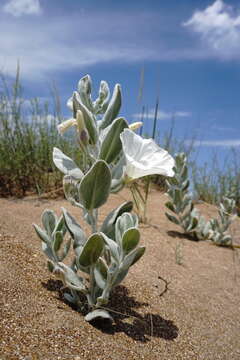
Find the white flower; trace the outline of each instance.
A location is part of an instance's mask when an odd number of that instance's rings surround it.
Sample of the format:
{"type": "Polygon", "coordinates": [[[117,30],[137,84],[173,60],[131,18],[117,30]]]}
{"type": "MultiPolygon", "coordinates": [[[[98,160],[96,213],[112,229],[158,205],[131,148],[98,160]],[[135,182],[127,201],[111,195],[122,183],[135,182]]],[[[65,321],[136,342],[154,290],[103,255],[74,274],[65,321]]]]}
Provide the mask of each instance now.
{"type": "Polygon", "coordinates": [[[144,139],[140,136],[136,134],[132,131],[128,129],[124,129],[120,136],[125,157],[126,161],[126,164],[124,172],[126,177],[132,180],[145,176],[149,175],[158,174],[171,177],[175,175],[173,169],[175,163],[173,157],[165,150],[161,148],[151,139],[144,139]]]}

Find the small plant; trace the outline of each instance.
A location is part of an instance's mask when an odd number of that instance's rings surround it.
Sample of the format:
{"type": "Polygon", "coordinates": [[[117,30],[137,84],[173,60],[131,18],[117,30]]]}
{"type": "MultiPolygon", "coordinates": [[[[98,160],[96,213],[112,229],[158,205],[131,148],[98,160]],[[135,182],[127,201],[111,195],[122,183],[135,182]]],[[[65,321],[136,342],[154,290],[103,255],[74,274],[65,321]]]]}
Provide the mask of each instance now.
{"type": "Polygon", "coordinates": [[[169,201],[165,205],[169,210],[173,212],[176,216],[172,215],[168,213],[165,213],[169,220],[177,225],[181,226],[185,233],[195,235],[195,232],[198,226],[199,218],[199,214],[194,208],[193,202],[191,197],[189,193],[189,187],[190,183],[188,177],[187,158],[184,153],[180,153],[175,156],[175,165],[174,169],[175,175],[171,178],[166,181],[168,188],[167,195],[168,193],[169,201]]]}
{"type": "Polygon", "coordinates": [[[215,244],[221,246],[232,246],[232,238],[228,231],[228,229],[231,223],[232,223],[236,216],[235,212],[236,208],[236,204],[235,200],[224,197],[221,203],[220,203],[218,212],[220,218],[218,219],[212,219],[209,221],[210,229],[209,237],[214,243],[215,244]]]}
{"type": "Polygon", "coordinates": [[[71,204],[82,210],[83,218],[91,229],[91,233],[88,237],[79,223],[66,209],[62,208],[62,214],[59,219],[52,210],[45,210],[42,216],[43,229],[36,225],[34,227],[42,242],[42,248],[48,259],[48,268],[54,274],[60,277],[68,291],[63,294],[66,300],[75,304],[80,310],[85,309],[88,314],[84,317],[88,322],[98,317],[113,320],[106,306],[112,289],[124,279],[130,268],[141,258],[145,251],[145,246],[139,246],[140,238],[137,215],[131,213],[133,206],[131,201],[126,202],[111,211],[100,226],[98,219],[98,212],[102,205],[106,203],[111,193],[120,191],[124,186],[143,176],[157,173],[169,176],[173,175],[174,160],[165,150],[161,149],[151,140],[143,139],[132,131],[138,124],[129,125],[123,117],[117,117],[121,104],[121,85],[116,85],[111,99],[108,85],[105,81],[101,81],[98,98],[93,102],[91,96],[91,78],[87,75],[78,82],[78,89],[67,103],[73,112],[73,118],[67,120],[58,126],[59,132],[64,133],[70,126],[76,129],[79,147],[83,160],[80,166],[58,148],[53,149],[53,160],[57,168],[64,174],[63,183],[65,196],[71,204]],[[72,244],[73,258],[69,266],[62,262],[69,253],[72,244]]]}
{"type": "Polygon", "coordinates": [[[227,194],[227,196],[229,199],[233,199],[235,202],[236,208],[236,212],[239,217],[240,215],[240,173],[239,175],[232,179],[231,183],[229,184],[229,188],[227,194]]]}
{"type": "Polygon", "coordinates": [[[182,249],[183,245],[182,241],[179,241],[176,246],[175,251],[175,260],[176,264],[181,265],[183,265],[183,253],[182,249]]]}
{"type": "Polygon", "coordinates": [[[176,216],[166,213],[167,218],[172,222],[182,227],[186,234],[191,234],[195,240],[212,240],[216,245],[227,246],[232,246],[232,237],[227,231],[235,216],[236,204],[235,200],[225,196],[219,206],[219,213],[220,219],[213,219],[206,221],[205,219],[194,206],[193,202],[188,190],[190,184],[188,178],[187,159],[185,153],[178,153],[175,158],[175,166],[174,168],[175,176],[166,181],[168,188],[168,195],[170,200],[165,204],[167,208],[173,212],[176,216]]]}

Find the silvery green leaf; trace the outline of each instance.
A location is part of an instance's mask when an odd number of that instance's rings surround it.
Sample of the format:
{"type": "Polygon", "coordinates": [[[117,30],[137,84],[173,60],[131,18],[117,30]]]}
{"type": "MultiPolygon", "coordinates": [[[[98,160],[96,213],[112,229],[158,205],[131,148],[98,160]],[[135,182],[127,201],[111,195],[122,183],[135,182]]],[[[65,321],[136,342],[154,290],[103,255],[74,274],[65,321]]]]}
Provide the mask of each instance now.
{"type": "Polygon", "coordinates": [[[73,216],[70,213],[69,214],[65,208],[62,208],[65,223],[70,234],[74,240],[74,242],[73,247],[75,248],[78,246],[82,246],[84,245],[86,241],[86,237],[84,232],[81,227],[77,222],[73,216]]]}
{"type": "Polygon", "coordinates": [[[82,102],[91,112],[93,109],[93,107],[91,97],[91,77],[88,75],[86,75],[79,80],[78,85],[78,91],[82,102]]]}
{"type": "Polygon", "coordinates": [[[60,231],[63,233],[63,237],[66,233],[67,229],[65,224],[64,217],[61,215],[57,221],[55,228],[53,232],[53,236],[55,233],[55,232],[60,231]]]}
{"type": "Polygon", "coordinates": [[[63,178],[63,188],[66,199],[72,203],[74,204],[77,202],[78,204],[80,200],[79,198],[79,194],[78,189],[79,181],[76,180],[73,176],[69,175],[65,175],[63,178]]]}
{"type": "Polygon", "coordinates": [[[188,170],[186,165],[185,163],[182,169],[181,168],[180,176],[183,181],[186,181],[188,176],[188,170]]]}
{"type": "Polygon", "coordinates": [[[186,191],[188,188],[190,184],[190,182],[191,181],[187,180],[183,182],[182,183],[181,187],[182,185],[182,191],[186,191]]]}
{"type": "Polygon", "coordinates": [[[182,198],[182,194],[181,190],[175,189],[174,198],[174,203],[179,207],[181,206],[182,198]]]}
{"type": "Polygon", "coordinates": [[[90,225],[92,225],[92,219],[87,210],[83,207],[83,217],[86,222],[90,225]]]}
{"type": "Polygon", "coordinates": [[[120,271],[117,276],[115,280],[112,285],[114,287],[118,285],[123,281],[126,276],[128,272],[129,268],[126,269],[121,271],[120,271]]]}
{"type": "Polygon", "coordinates": [[[108,303],[110,295],[110,293],[112,286],[109,281],[108,279],[107,284],[102,293],[97,299],[97,304],[95,305],[99,306],[106,305],[108,303]]]}
{"type": "Polygon", "coordinates": [[[131,212],[133,208],[133,202],[131,201],[127,201],[129,202],[125,202],[110,212],[104,220],[102,225],[100,231],[104,233],[109,237],[113,239],[115,238],[115,224],[117,220],[117,218],[126,212],[131,212]]]}
{"type": "Polygon", "coordinates": [[[81,110],[81,111],[83,115],[85,125],[89,135],[90,140],[89,140],[92,145],[96,144],[98,139],[98,135],[95,117],[94,116],[88,108],[83,104],[79,95],[77,92],[74,92],[73,96],[73,100],[74,112],[77,112],[77,110],[81,110]]]}
{"type": "Polygon", "coordinates": [[[188,217],[194,217],[193,208],[193,204],[191,201],[189,205],[188,203],[188,208],[186,209],[185,207],[184,212],[184,213],[180,215],[179,213],[179,219],[180,217],[181,221],[185,220],[188,217]]]}
{"type": "Polygon", "coordinates": [[[61,231],[56,231],[54,235],[53,246],[54,251],[57,252],[60,248],[63,241],[63,235],[61,231]]]}
{"type": "Polygon", "coordinates": [[[166,180],[166,183],[169,188],[170,188],[171,184],[172,185],[178,186],[179,184],[178,179],[177,181],[176,176],[172,176],[174,177],[168,178],[168,180],[166,180]]]}
{"type": "Polygon", "coordinates": [[[198,219],[194,217],[193,218],[192,217],[189,225],[186,230],[187,232],[191,232],[196,229],[196,228],[198,224],[198,219]]]}
{"type": "Polygon", "coordinates": [[[140,234],[137,228],[131,228],[124,232],[122,239],[122,248],[125,254],[127,254],[133,250],[134,249],[135,249],[139,242],[140,238],[140,234]]]}
{"type": "Polygon", "coordinates": [[[48,243],[51,241],[48,236],[46,232],[39,227],[38,225],[34,224],[33,225],[33,226],[36,232],[39,237],[43,242],[48,243]]]}
{"type": "Polygon", "coordinates": [[[125,213],[124,213],[117,219],[115,227],[115,238],[119,245],[121,243],[124,232],[130,228],[137,228],[138,226],[138,218],[135,214],[131,214],[127,212],[125,213]]]}
{"type": "Polygon", "coordinates": [[[72,269],[63,263],[61,262],[60,261],[57,265],[60,269],[64,278],[65,283],[69,288],[74,290],[86,292],[86,288],[83,282],[83,278],[79,277],[72,269]]]}
{"type": "Polygon", "coordinates": [[[113,94],[111,99],[109,103],[105,113],[101,124],[101,128],[103,129],[105,128],[112,123],[112,122],[117,116],[121,107],[121,88],[119,84],[116,84],[114,88],[113,94]]]}
{"type": "Polygon", "coordinates": [[[128,128],[128,124],[126,120],[123,118],[116,118],[112,123],[101,145],[100,155],[99,157],[104,160],[109,164],[113,162],[119,155],[122,149],[122,144],[120,139],[120,135],[125,128],[128,128]]]}
{"type": "Polygon", "coordinates": [[[54,271],[54,266],[53,262],[49,261],[47,261],[47,265],[48,269],[51,273],[54,271]]]}
{"type": "Polygon", "coordinates": [[[64,154],[61,150],[55,147],[54,146],[53,153],[53,161],[57,168],[65,174],[65,175],[69,175],[75,178],[76,179],[81,179],[83,175],[83,173],[78,167],[72,159],[64,154]]]}
{"type": "Polygon", "coordinates": [[[221,243],[223,245],[227,245],[231,244],[232,240],[232,239],[231,235],[227,234],[223,236],[221,243]]]}
{"type": "Polygon", "coordinates": [[[42,243],[42,249],[45,254],[48,258],[54,262],[56,261],[55,257],[52,250],[50,246],[43,242],[42,243]]]}
{"type": "Polygon", "coordinates": [[[112,179],[120,180],[123,176],[123,168],[126,164],[125,158],[122,154],[117,162],[112,168],[111,171],[112,175],[112,179]]]}
{"type": "Polygon", "coordinates": [[[73,304],[76,304],[76,299],[74,299],[74,297],[68,293],[64,293],[63,295],[65,299],[69,302],[73,304]]]}
{"type": "Polygon", "coordinates": [[[122,190],[125,185],[124,181],[122,179],[120,180],[113,179],[111,182],[111,186],[110,191],[112,193],[116,193],[122,190]]]}
{"type": "Polygon", "coordinates": [[[111,180],[111,173],[109,168],[106,162],[102,160],[97,160],[91,168],[82,179],[80,184],[79,191],[81,201],[85,208],[90,211],[101,206],[106,202],[110,192],[111,180]]]}
{"type": "Polygon", "coordinates": [[[70,249],[71,243],[71,237],[66,243],[65,245],[64,243],[63,250],[62,254],[57,257],[59,257],[59,261],[65,260],[64,259],[67,255],[70,249]]]}
{"type": "Polygon", "coordinates": [[[171,215],[167,213],[165,213],[166,216],[169,220],[177,225],[179,225],[180,224],[178,219],[174,216],[171,215]]]}
{"type": "Polygon", "coordinates": [[[80,255],[78,259],[78,262],[81,266],[86,267],[91,266],[96,263],[102,252],[104,247],[104,242],[102,234],[94,233],[88,239],[84,246],[80,255]]]}
{"type": "Polygon", "coordinates": [[[97,318],[107,319],[111,321],[113,321],[113,319],[109,313],[105,310],[99,309],[97,309],[93,311],[88,313],[85,317],[85,320],[89,322],[91,322],[91,321],[96,319],[97,318]]]}
{"type": "Polygon", "coordinates": [[[168,201],[169,202],[165,203],[165,206],[170,210],[173,212],[175,212],[174,204],[172,202],[168,201]]]}
{"type": "Polygon", "coordinates": [[[138,247],[138,248],[129,253],[124,259],[120,267],[121,271],[127,270],[127,269],[135,263],[141,258],[145,251],[145,247],[138,247]]]}
{"type": "Polygon", "coordinates": [[[42,222],[45,229],[48,235],[51,236],[54,231],[55,227],[57,223],[57,217],[53,211],[51,210],[46,209],[42,214],[42,222]]]}
{"type": "Polygon", "coordinates": [[[119,258],[120,249],[117,243],[110,238],[106,235],[103,233],[101,233],[103,237],[104,241],[107,246],[107,247],[110,251],[111,255],[116,261],[117,262],[119,262],[120,256],[119,258]]]}
{"type": "Polygon", "coordinates": [[[104,261],[103,261],[100,257],[95,265],[94,270],[94,274],[95,280],[99,288],[104,289],[106,285],[107,279],[107,274],[108,270],[107,266],[104,261]]]}
{"type": "Polygon", "coordinates": [[[108,104],[108,103],[110,92],[108,85],[106,81],[101,81],[100,83],[99,94],[98,98],[96,100],[93,105],[94,107],[94,112],[98,114],[106,111],[106,107],[108,104]]]}

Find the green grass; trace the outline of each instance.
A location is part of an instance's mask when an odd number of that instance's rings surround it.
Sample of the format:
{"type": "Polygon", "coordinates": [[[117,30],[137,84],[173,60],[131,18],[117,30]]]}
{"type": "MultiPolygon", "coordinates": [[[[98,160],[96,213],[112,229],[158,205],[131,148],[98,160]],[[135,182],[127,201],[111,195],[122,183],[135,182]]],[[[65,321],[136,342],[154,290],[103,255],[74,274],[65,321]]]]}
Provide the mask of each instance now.
{"type": "Polygon", "coordinates": [[[57,133],[57,124],[63,120],[57,106],[57,102],[53,99],[54,105],[54,111],[50,114],[48,103],[41,104],[37,99],[32,99],[27,101],[23,99],[23,93],[19,78],[19,67],[13,84],[7,83],[5,77],[1,74],[0,91],[0,196],[14,196],[19,197],[23,196],[28,192],[42,193],[61,186],[62,182],[62,175],[55,168],[52,161],[52,149],[55,145],[60,148],[67,154],[72,154],[75,148],[57,133]]]}

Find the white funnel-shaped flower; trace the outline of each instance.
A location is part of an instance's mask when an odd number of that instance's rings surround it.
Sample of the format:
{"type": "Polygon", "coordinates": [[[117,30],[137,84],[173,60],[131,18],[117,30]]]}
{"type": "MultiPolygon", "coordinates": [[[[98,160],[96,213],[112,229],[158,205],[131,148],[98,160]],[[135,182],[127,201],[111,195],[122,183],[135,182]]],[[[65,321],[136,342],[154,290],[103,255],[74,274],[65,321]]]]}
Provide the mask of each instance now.
{"type": "Polygon", "coordinates": [[[130,180],[136,179],[144,176],[156,174],[172,177],[174,174],[173,168],[175,163],[173,157],[165,150],[161,148],[151,139],[144,139],[140,136],[136,134],[132,131],[128,129],[124,129],[120,136],[125,157],[126,158],[125,175],[130,180]]]}

